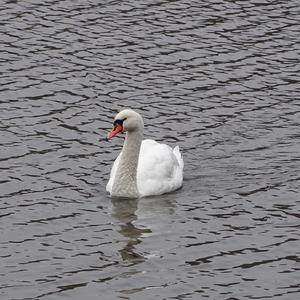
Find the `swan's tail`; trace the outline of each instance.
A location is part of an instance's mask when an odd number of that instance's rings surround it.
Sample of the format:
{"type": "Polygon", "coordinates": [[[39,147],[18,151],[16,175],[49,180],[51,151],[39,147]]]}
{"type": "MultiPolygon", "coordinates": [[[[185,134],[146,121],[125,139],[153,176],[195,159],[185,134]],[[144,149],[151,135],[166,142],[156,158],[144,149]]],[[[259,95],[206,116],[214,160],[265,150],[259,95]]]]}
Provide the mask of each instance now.
{"type": "Polygon", "coordinates": [[[176,157],[179,164],[181,170],[183,170],[184,164],[183,159],[181,153],[179,149],[179,148],[178,144],[173,150],[173,152],[176,157]]]}

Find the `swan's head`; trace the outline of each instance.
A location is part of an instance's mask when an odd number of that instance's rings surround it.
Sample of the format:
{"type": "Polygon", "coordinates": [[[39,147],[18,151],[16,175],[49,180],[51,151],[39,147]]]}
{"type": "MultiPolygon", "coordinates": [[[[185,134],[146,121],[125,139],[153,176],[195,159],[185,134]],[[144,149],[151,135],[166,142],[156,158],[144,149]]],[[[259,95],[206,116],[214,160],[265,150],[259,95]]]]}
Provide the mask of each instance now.
{"type": "Polygon", "coordinates": [[[142,117],[138,113],[134,111],[129,109],[125,109],[120,112],[115,116],[112,130],[108,133],[107,139],[111,139],[114,136],[120,132],[130,132],[143,129],[143,122],[142,117]]]}

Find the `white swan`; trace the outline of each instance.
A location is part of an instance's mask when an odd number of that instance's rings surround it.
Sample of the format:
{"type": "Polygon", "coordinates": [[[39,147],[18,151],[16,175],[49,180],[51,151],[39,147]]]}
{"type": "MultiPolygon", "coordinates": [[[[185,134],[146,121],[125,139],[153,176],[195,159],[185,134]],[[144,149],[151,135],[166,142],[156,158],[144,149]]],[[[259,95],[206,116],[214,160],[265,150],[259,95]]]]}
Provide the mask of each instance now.
{"type": "Polygon", "coordinates": [[[126,108],[115,116],[113,129],[108,134],[107,139],[110,139],[118,133],[122,131],[126,133],[125,141],[121,152],[115,161],[112,168],[109,181],[106,188],[112,197],[137,198],[152,195],[158,195],[173,191],[181,187],[183,179],[183,169],[184,163],[178,145],[173,149],[165,144],[161,144],[149,139],[142,141],[143,137],[143,118],[136,112],[126,108]]]}

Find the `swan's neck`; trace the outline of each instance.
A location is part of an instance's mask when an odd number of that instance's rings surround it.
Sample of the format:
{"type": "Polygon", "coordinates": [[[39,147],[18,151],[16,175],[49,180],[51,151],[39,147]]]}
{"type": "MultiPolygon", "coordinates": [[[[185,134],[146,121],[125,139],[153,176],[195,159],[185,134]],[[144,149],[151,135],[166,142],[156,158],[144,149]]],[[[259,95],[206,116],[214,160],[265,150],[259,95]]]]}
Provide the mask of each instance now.
{"type": "Polygon", "coordinates": [[[120,160],[115,177],[112,189],[112,196],[117,197],[133,198],[137,198],[139,195],[137,184],[137,172],[138,162],[141,144],[143,137],[143,129],[139,127],[139,129],[126,133],[125,141],[124,143],[120,160]]]}

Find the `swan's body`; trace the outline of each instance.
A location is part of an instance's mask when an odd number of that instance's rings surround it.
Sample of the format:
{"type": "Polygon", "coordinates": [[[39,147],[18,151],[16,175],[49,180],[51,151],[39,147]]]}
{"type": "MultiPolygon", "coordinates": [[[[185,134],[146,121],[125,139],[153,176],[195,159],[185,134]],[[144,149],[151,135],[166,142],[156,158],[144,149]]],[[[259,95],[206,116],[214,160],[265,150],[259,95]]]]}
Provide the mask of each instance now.
{"type": "Polygon", "coordinates": [[[107,138],[110,138],[121,131],[126,131],[126,136],[122,151],[114,162],[106,189],[113,197],[135,198],[153,195],[158,195],[173,191],[181,187],[183,178],[183,162],[178,145],[173,149],[167,145],[158,143],[153,140],[142,140],[143,136],[143,120],[139,114],[131,110],[124,110],[116,116],[114,124],[115,126],[107,138]]]}

